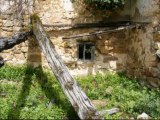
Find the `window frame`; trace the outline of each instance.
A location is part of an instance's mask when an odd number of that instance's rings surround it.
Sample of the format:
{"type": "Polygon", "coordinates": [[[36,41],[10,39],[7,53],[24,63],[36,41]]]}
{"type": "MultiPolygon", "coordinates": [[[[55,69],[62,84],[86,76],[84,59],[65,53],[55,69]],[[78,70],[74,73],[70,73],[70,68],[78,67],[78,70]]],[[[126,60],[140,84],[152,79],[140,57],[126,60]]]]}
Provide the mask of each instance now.
{"type": "Polygon", "coordinates": [[[77,42],[77,56],[78,60],[87,61],[94,61],[95,57],[95,43],[93,42],[77,42]],[[86,59],[86,45],[91,45],[92,49],[91,48],[91,52],[90,55],[91,53],[91,58],[90,59],[86,59]],[[79,52],[81,51],[79,51],[80,45],[83,45],[83,58],[80,58],[79,52]]]}

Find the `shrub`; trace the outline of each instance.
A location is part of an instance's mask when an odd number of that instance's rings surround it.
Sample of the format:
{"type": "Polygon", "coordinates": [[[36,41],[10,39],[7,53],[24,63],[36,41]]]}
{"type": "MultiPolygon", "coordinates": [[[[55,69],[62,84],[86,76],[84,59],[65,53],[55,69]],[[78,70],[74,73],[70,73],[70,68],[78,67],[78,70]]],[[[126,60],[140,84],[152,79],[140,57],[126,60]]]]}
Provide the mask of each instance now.
{"type": "Polygon", "coordinates": [[[92,5],[90,6],[96,8],[94,9],[105,10],[114,10],[121,7],[125,4],[126,0],[84,0],[88,5],[92,5]]]}

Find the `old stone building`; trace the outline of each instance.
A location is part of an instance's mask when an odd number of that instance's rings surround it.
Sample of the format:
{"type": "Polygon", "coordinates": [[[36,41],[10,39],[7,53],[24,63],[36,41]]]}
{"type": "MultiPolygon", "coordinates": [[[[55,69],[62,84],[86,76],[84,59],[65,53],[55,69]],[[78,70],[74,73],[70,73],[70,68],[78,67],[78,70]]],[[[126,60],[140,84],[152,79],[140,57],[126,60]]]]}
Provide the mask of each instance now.
{"type": "MultiPolygon", "coordinates": [[[[0,0],[0,37],[9,37],[18,32],[23,31],[32,27],[30,24],[30,14],[36,13],[40,17],[45,28],[57,51],[60,55],[70,71],[72,75],[83,75],[99,73],[104,73],[108,71],[125,71],[129,77],[130,76],[141,79],[141,83],[149,83],[153,86],[156,87],[160,86],[160,59],[157,54],[159,54],[160,48],[160,16],[159,12],[160,2],[159,0],[128,0],[123,9],[120,9],[112,12],[108,11],[93,10],[86,5],[82,0],[78,0],[73,2],[70,0],[19,0],[16,4],[14,0],[0,0]],[[120,27],[116,25],[123,24],[120,27]],[[123,23],[133,23],[131,24],[125,24],[123,23]]],[[[34,37],[30,36],[27,41],[16,46],[9,50],[3,51],[0,55],[7,59],[9,63],[16,64],[27,64],[35,66],[43,65],[41,66],[48,67],[47,63],[40,51],[34,37]]]]}

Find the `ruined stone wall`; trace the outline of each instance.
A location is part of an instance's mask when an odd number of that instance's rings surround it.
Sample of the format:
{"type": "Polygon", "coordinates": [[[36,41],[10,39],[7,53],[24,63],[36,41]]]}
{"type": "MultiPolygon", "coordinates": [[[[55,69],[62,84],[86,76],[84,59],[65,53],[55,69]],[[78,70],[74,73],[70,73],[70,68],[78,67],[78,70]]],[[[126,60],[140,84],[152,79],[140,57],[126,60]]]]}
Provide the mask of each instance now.
{"type": "MultiPolygon", "coordinates": [[[[126,38],[125,31],[122,31],[122,33],[118,33],[106,34],[99,36],[94,36],[83,39],[77,40],[73,39],[67,40],[63,40],[62,37],[66,37],[71,35],[75,35],[88,32],[94,32],[95,29],[76,29],[70,30],[46,29],[49,33],[49,35],[57,51],[61,56],[64,62],[68,67],[70,71],[73,75],[79,75],[94,74],[98,72],[103,73],[107,71],[125,70],[125,63],[127,54],[126,53],[126,48],[124,44],[126,43],[126,38]],[[94,61],[86,61],[78,60],[77,56],[78,52],[77,41],[89,41],[95,43],[96,50],[95,51],[95,57],[94,61]]],[[[92,13],[82,1],[75,2],[73,3],[69,0],[39,0],[31,1],[22,6],[22,11],[12,11],[15,9],[19,9],[19,6],[12,8],[11,3],[15,5],[14,1],[2,1],[3,5],[7,6],[1,13],[1,19],[2,23],[1,28],[1,37],[7,37],[12,35],[20,30],[22,30],[26,27],[30,27],[29,24],[30,20],[28,15],[32,13],[37,13],[40,17],[44,25],[45,24],[51,25],[58,24],[90,23],[95,22],[102,21],[104,17],[108,16],[110,13],[103,11],[103,16],[99,12],[101,11],[96,11],[98,14],[92,13]],[[18,14],[15,12],[22,12],[24,13],[17,18],[16,16],[12,21],[11,17],[18,14]],[[3,28],[11,29],[10,34],[6,33],[8,31],[3,28]],[[13,24],[5,26],[6,21],[13,24]],[[20,24],[14,24],[15,19],[18,23],[20,18],[20,24]],[[11,13],[4,12],[9,9],[11,13]],[[24,6],[29,4],[28,8],[24,6]],[[20,29],[14,29],[15,27],[20,29]]],[[[6,59],[10,61],[7,62],[14,64],[22,64],[26,63],[35,67],[41,64],[44,66],[48,67],[47,63],[45,59],[41,53],[36,42],[33,39],[35,38],[30,37],[28,41],[24,43],[20,44],[9,50],[7,50],[0,54],[6,59]]]]}
{"type": "MultiPolygon", "coordinates": [[[[143,82],[152,84],[152,86],[157,87],[160,83],[160,65],[158,57],[154,54],[160,49],[159,21],[160,23],[159,10],[159,0],[132,0],[127,3],[123,10],[119,10],[111,14],[107,11],[93,11],[80,0],[77,2],[71,2],[71,0],[25,0],[23,6],[15,5],[14,0],[0,0],[0,7],[1,8],[0,15],[0,37],[7,37],[11,36],[15,33],[25,29],[30,28],[30,20],[29,15],[33,13],[37,13],[40,17],[43,24],[52,25],[64,24],[87,23],[92,23],[102,21],[111,22],[122,21],[126,21],[131,20],[135,22],[150,22],[149,24],[142,27],[138,27],[131,30],[121,31],[112,33],[104,34],[88,37],[84,37],[77,39],[62,39],[65,37],[90,32],[94,32],[102,29],[96,28],[75,29],[55,28],[46,28],[51,39],[57,51],[61,56],[64,62],[68,67],[72,75],[79,75],[94,74],[98,72],[103,73],[107,71],[127,71],[127,74],[139,78],[143,82]],[[78,59],[78,50],[77,43],[80,41],[87,41],[95,43],[95,57],[94,61],[83,61],[78,59]],[[129,4],[132,3],[132,6],[129,4]]],[[[47,63],[40,51],[37,44],[32,36],[31,36],[28,41],[16,46],[9,50],[7,50],[2,53],[0,53],[4,58],[10,60],[7,62],[14,64],[22,64],[26,63],[30,65],[36,66],[40,65],[48,67],[47,63]]]]}
{"type": "MultiPolygon", "coordinates": [[[[128,51],[127,68],[128,70],[127,71],[128,75],[130,75],[140,79],[142,84],[146,83],[150,83],[153,87],[157,87],[160,86],[160,63],[159,59],[156,55],[156,53],[160,48],[159,35],[159,31],[160,15],[159,8],[160,4],[159,0],[151,0],[153,1],[147,0],[137,1],[137,8],[136,8],[139,14],[142,14],[139,16],[145,16],[143,19],[147,17],[148,18],[150,19],[150,23],[149,24],[144,26],[144,27],[137,28],[130,31],[129,30],[128,47],[128,51]],[[144,7],[139,7],[142,6],[144,7]],[[151,6],[152,4],[152,8],[151,6]]],[[[138,19],[135,14],[135,21],[137,18],[137,22],[139,19],[138,19]]]]}
{"type": "MultiPolygon", "coordinates": [[[[24,31],[30,27],[30,14],[32,13],[33,5],[33,1],[31,0],[0,0],[0,36],[1,38],[6,37],[10,37],[19,32],[24,31]]],[[[3,51],[5,52],[0,53],[0,55],[4,57],[4,59],[8,60],[9,63],[18,64],[22,64],[26,63],[27,59],[28,51],[28,42],[24,42],[23,44],[17,45],[11,49],[7,50],[3,51]]]]}
{"type": "Polygon", "coordinates": [[[56,31],[52,31],[49,35],[52,41],[55,46],[55,48],[59,54],[62,58],[64,62],[68,67],[72,75],[82,75],[100,73],[104,73],[107,71],[120,71],[125,70],[125,63],[127,55],[126,52],[127,52],[125,44],[127,39],[126,40],[125,30],[120,33],[116,32],[116,33],[105,34],[94,36],[80,38],[74,39],[61,39],[64,37],[80,34],[93,31],[93,29],[85,29],[81,30],[79,29],[73,30],[66,30],[56,31]],[[78,50],[77,43],[79,42],[90,42],[95,43],[95,56],[93,61],[87,60],[83,61],[78,59],[78,50]]]}
{"type": "Polygon", "coordinates": [[[78,0],[74,2],[73,0],[36,0],[35,2],[34,13],[37,13],[40,17],[44,25],[45,24],[53,25],[58,24],[66,24],[83,23],[90,23],[95,22],[102,21],[104,17],[107,17],[110,13],[106,11],[105,13],[103,10],[103,16],[102,14],[102,10],[101,12],[99,11],[92,10],[85,4],[84,4],[83,0],[78,0]]]}

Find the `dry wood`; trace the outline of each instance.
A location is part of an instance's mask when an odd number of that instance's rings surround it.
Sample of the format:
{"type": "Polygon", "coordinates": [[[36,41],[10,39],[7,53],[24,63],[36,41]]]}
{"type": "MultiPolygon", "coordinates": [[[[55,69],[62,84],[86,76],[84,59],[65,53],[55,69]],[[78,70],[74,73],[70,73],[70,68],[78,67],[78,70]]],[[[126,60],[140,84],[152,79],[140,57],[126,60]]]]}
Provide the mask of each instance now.
{"type": "Polygon", "coordinates": [[[53,44],[51,42],[44,29],[40,20],[37,16],[33,15],[32,18],[33,29],[33,33],[38,41],[40,47],[47,60],[49,65],[52,70],[52,71],[61,85],[62,88],[65,94],[68,98],[75,110],[80,118],[81,119],[101,119],[93,104],[92,104],[90,100],[82,90],[80,87],[70,74],[67,68],[63,63],[61,58],[56,51],[53,44]]]}
{"type": "Polygon", "coordinates": [[[112,22],[100,21],[102,22],[92,23],[84,23],[68,24],[53,24],[55,25],[47,24],[43,24],[44,27],[49,28],[63,28],[72,29],[87,28],[102,28],[106,27],[104,28],[120,27],[125,26],[123,27],[131,25],[135,25],[139,24],[140,25],[145,25],[150,23],[148,22],[138,22],[126,21],[112,22]]]}
{"type": "Polygon", "coordinates": [[[4,50],[9,49],[18,44],[25,41],[27,38],[27,36],[31,35],[33,33],[29,31],[27,32],[22,32],[14,35],[13,37],[9,38],[0,38],[0,52],[2,52],[4,50]]]}
{"type": "Polygon", "coordinates": [[[99,34],[103,34],[117,32],[122,30],[131,29],[136,27],[136,25],[130,25],[128,26],[124,26],[113,28],[108,29],[104,30],[96,31],[97,32],[86,33],[75,35],[70,36],[66,37],[63,37],[63,39],[78,39],[84,37],[94,36],[99,34]]]}
{"type": "Polygon", "coordinates": [[[117,108],[111,108],[113,109],[99,111],[99,114],[103,115],[102,116],[106,114],[111,115],[119,112],[119,109],[117,108]]]}

